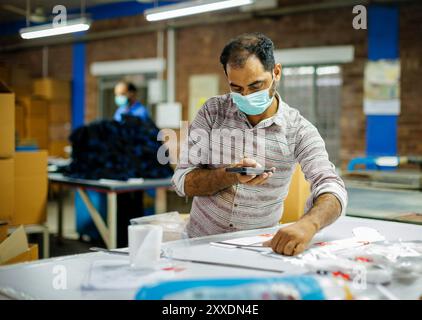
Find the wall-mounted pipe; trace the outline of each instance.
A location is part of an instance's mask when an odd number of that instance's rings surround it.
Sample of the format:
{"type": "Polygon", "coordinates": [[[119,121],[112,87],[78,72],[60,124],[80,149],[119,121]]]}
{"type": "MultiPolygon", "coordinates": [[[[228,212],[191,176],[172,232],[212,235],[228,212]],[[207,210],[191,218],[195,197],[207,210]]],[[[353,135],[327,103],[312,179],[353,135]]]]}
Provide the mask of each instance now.
{"type": "Polygon", "coordinates": [[[175,65],[176,61],[175,36],[175,31],[172,27],[167,30],[167,102],[175,102],[175,65]]]}

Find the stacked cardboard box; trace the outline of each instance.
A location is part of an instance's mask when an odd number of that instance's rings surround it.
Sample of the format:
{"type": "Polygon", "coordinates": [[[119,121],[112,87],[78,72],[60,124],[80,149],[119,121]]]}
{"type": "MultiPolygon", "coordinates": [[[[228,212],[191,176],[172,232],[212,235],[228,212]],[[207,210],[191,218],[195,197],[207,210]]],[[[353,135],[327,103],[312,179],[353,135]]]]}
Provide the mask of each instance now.
{"type": "Polygon", "coordinates": [[[10,68],[6,65],[4,63],[0,63],[0,81],[5,84],[9,84],[10,82],[10,68]]]}
{"type": "Polygon", "coordinates": [[[16,152],[13,158],[5,159],[0,159],[0,174],[2,178],[0,181],[0,220],[7,221],[11,226],[35,224],[42,224],[46,222],[47,187],[48,187],[47,168],[47,151],[32,151],[30,152],[16,152]]]}
{"type": "Polygon", "coordinates": [[[0,81],[4,82],[15,94],[16,98],[16,109],[15,126],[17,141],[18,145],[30,145],[35,144],[42,149],[48,149],[50,156],[66,157],[65,147],[69,145],[68,138],[71,132],[71,91],[70,82],[51,78],[44,78],[32,79],[28,70],[21,66],[16,66],[10,67],[4,64],[0,63],[0,81]]]}
{"type": "Polygon", "coordinates": [[[14,181],[14,158],[13,158],[15,150],[15,127],[14,114],[15,110],[14,105],[14,94],[4,83],[0,82],[0,178],[0,220],[8,220],[13,216],[15,203],[14,194],[15,190],[14,181]]]}
{"type": "Polygon", "coordinates": [[[10,68],[9,77],[9,84],[16,96],[27,95],[31,93],[32,87],[32,78],[27,68],[17,65],[19,66],[14,66],[10,68]]]}
{"type": "Polygon", "coordinates": [[[15,189],[15,198],[14,213],[10,221],[11,225],[43,224],[46,220],[46,211],[48,187],[47,167],[48,159],[47,151],[42,151],[20,152],[16,152],[14,157],[15,161],[14,177],[15,189]]]}
{"type": "Polygon", "coordinates": [[[16,100],[15,109],[15,130],[17,141],[19,141],[25,137],[25,113],[23,105],[17,101],[16,100]]]}
{"type": "Polygon", "coordinates": [[[17,263],[32,261],[38,259],[38,246],[35,244],[28,244],[28,240],[23,226],[18,228],[7,238],[8,230],[7,222],[0,221],[0,265],[7,265],[17,263]]]}
{"type": "Polygon", "coordinates": [[[71,110],[70,101],[71,95],[70,82],[66,81],[49,78],[34,79],[33,93],[37,96],[44,98],[48,101],[48,145],[49,155],[64,157],[66,156],[64,149],[69,144],[68,140],[71,130],[71,110]]]}
{"type": "MultiPolygon", "coordinates": [[[[10,225],[31,224],[43,224],[46,220],[47,184],[47,151],[21,152],[15,152],[15,97],[13,92],[6,86],[0,82],[0,177],[0,220],[7,221],[10,225]]],[[[21,107],[25,113],[29,113],[30,117],[41,114],[46,105],[38,102],[32,104],[32,97],[27,104],[21,107]]],[[[32,126],[30,130],[36,131],[32,126]]],[[[28,128],[25,126],[24,131],[28,128]]]]}
{"type": "Polygon", "coordinates": [[[17,115],[15,120],[18,136],[27,140],[34,140],[40,149],[48,149],[48,101],[42,98],[34,96],[24,96],[22,95],[17,97],[16,102],[17,105],[16,110],[17,115]],[[18,128],[23,125],[23,128],[18,128]]]}

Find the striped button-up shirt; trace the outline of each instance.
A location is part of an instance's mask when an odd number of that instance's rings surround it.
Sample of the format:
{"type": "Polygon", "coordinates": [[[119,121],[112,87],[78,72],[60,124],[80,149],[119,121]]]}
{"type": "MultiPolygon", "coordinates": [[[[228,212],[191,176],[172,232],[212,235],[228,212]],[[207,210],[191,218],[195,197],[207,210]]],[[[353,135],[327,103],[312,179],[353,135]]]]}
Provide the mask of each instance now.
{"type": "Polygon", "coordinates": [[[191,237],[195,237],[242,230],[275,226],[282,217],[284,201],[288,193],[289,186],[296,164],[299,163],[306,179],[311,184],[311,194],[306,204],[305,213],[311,208],[315,199],[323,193],[330,193],[337,197],[342,207],[343,215],[347,204],[347,193],[343,182],[336,172],[335,167],[330,161],[323,141],[317,129],[296,110],[283,102],[278,94],[279,107],[275,115],[262,121],[255,126],[251,125],[244,113],[240,112],[228,94],[209,99],[201,108],[189,128],[189,134],[173,178],[173,182],[176,192],[181,196],[185,196],[184,185],[186,175],[197,168],[216,169],[239,161],[245,156],[255,159],[258,163],[267,168],[275,167],[276,171],[264,184],[256,186],[241,184],[234,185],[209,196],[194,196],[186,233],[191,237]]]}

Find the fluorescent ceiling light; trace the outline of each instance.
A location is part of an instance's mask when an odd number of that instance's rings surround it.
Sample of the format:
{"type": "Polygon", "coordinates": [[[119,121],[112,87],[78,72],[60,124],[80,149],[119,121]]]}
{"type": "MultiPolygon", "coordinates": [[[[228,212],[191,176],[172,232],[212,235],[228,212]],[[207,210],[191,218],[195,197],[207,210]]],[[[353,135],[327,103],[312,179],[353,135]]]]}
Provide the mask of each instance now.
{"type": "Polygon", "coordinates": [[[255,0],[216,0],[212,1],[208,0],[198,0],[194,1],[186,1],[188,2],[173,5],[169,5],[151,9],[146,10],[145,13],[146,19],[149,21],[155,21],[168,19],[191,15],[214,11],[236,7],[252,4],[255,0]]]}
{"type": "Polygon", "coordinates": [[[31,39],[58,35],[71,33],[85,31],[90,28],[90,20],[83,18],[78,19],[70,20],[65,24],[60,24],[55,27],[52,23],[46,24],[20,29],[20,34],[23,39],[31,39]]]}

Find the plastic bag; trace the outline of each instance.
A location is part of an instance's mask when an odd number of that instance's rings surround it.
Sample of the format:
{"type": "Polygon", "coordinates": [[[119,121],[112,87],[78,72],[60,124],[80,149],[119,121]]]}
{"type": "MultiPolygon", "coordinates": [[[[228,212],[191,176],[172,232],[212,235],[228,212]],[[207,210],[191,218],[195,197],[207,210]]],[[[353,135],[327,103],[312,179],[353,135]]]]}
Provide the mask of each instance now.
{"type": "Polygon", "coordinates": [[[188,238],[185,227],[186,227],[186,222],[177,211],[170,212],[132,219],[130,221],[131,224],[134,225],[148,224],[159,225],[163,227],[163,242],[165,242],[184,239],[188,238]]]}
{"type": "Polygon", "coordinates": [[[352,299],[353,295],[345,282],[331,277],[311,276],[302,275],[300,276],[291,276],[260,278],[214,278],[183,280],[172,280],[166,281],[156,284],[146,285],[141,288],[136,295],[136,299],[141,300],[241,300],[339,300],[352,299]]]}

